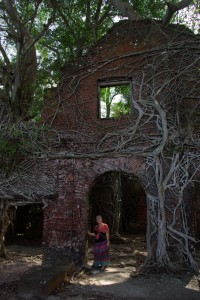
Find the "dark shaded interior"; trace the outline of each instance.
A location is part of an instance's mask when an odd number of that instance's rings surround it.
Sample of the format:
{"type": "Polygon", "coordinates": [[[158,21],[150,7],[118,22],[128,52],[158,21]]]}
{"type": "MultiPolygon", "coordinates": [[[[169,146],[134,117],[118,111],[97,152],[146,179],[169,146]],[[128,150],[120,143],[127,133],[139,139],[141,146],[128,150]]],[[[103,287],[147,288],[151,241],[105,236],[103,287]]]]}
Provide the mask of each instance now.
{"type": "MultiPolygon", "coordinates": [[[[193,195],[193,211],[194,227],[195,235],[197,239],[200,239],[200,184],[199,182],[195,182],[194,184],[193,195]]],[[[198,244],[198,245],[200,249],[200,241],[198,244]]]]}
{"type": "Polygon", "coordinates": [[[101,214],[104,222],[108,223],[112,235],[117,236],[125,234],[145,234],[147,225],[147,214],[146,195],[144,189],[138,179],[132,175],[119,172],[106,172],[95,180],[92,188],[90,192],[89,202],[90,204],[90,222],[89,226],[92,230],[95,224],[95,219],[96,215],[101,214]]]}
{"type": "Polygon", "coordinates": [[[26,242],[27,240],[28,244],[30,241],[35,243],[40,244],[42,243],[43,227],[43,204],[37,204],[39,203],[35,204],[31,204],[22,206],[18,206],[16,209],[15,216],[12,222],[14,223],[10,225],[10,226],[7,232],[6,237],[6,241],[9,242],[26,242]]]}

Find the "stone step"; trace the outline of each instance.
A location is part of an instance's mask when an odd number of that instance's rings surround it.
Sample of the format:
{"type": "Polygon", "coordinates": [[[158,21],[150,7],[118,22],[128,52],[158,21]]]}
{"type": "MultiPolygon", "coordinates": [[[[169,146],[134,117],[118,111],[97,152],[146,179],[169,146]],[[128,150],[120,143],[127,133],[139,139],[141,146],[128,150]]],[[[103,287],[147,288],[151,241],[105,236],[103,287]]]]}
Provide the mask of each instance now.
{"type": "Polygon", "coordinates": [[[22,277],[19,283],[18,288],[18,296],[27,300],[30,299],[42,299],[40,300],[46,299],[49,294],[54,290],[63,282],[66,277],[72,275],[72,274],[75,270],[75,264],[72,262],[64,263],[61,265],[52,264],[52,265],[41,267],[41,269],[33,271],[26,275],[22,277]]]}

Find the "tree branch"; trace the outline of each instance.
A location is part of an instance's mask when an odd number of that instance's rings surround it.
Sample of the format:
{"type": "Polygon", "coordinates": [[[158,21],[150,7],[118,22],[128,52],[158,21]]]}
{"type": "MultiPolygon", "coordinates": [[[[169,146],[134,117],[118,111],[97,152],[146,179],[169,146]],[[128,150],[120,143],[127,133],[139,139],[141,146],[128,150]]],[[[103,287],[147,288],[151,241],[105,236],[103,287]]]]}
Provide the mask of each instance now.
{"type": "Polygon", "coordinates": [[[189,6],[193,3],[193,0],[181,0],[180,2],[176,3],[171,2],[167,2],[166,4],[168,7],[165,15],[162,20],[162,23],[165,25],[169,24],[175,12],[176,12],[185,8],[189,6]]]}
{"type": "Polygon", "coordinates": [[[136,13],[136,12],[133,7],[134,6],[132,6],[128,3],[123,1],[115,0],[108,0],[108,4],[109,3],[115,7],[124,17],[128,17],[131,20],[138,20],[142,18],[136,13]]]}

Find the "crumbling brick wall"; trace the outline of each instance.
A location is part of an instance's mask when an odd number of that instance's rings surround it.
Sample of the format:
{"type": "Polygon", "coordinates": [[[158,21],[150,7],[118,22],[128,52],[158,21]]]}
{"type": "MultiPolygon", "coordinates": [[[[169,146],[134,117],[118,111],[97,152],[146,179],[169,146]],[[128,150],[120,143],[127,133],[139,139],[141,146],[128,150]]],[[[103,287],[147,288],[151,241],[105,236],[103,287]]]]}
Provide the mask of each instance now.
{"type": "Polygon", "coordinates": [[[45,260],[56,260],[60,258],[64,258],[68,259],[70,257],[80,265],[84,262],[86,247],[88,224],[89,200],[89,195],[92,184],[95,178],[108,171],[117,171],[129,173],[134,175],[140,177],[145,168],[144,160],[140,159],[122,157],[120,158],[105,158],[93,160],[89,159],[76,159],[58,160],[57,167],[59,169],[58,176],[59,180],[58,195],[58,199],[49,201],[44,213],[43,245],[44,249],[44,256],[45,260]]]}
{"type": "MultiPolygon", "coordinates": [[[[96,177],[108,171],[116,171],[129,173],[139,178],[146,192],[154,188],[152,194],[156,193],[156,187],[148,185],[144,177],[146,165],[146,157],[137,154],[147,150],[151,153],[157,148],[151,140],[161,135],[158,124],[159,112],[154,113],[154,117],[150,118],[150,107],[148,117],[143,122],[135,139],[129,139],[130,134],[134,132],[136,123],[139,119],[139,114],[137,110],[137,101],[149,100],[148,82],[154,69],[153,64],[158,65],[158,69],[154,73],[157,86],[165,85],[166,75],[157,75],[167,63],[175,69],[178,56],[175,51],[170,53],[171,57],[169,61],[165,63],[165,51],[173,37],[173,42],[183,41],[189,37],[193,39],[191,33],[182,26],[173,26],[165,27],[157,23],[148,21],[143,21],[134,23],[124,22],[119,25],[114,26],[110,32],[96,44],[89,51],[75,66],[66,66],[63,70],[62,80],[57,90],[47,97],[42,118],[43,122],[51,126],[53,139],[52,146],[52,159],[55,159],[58,172],[58,199],[49,201],[44,213],[44,259],[56,259],[60,257],[73,258],[79,265],[84,262],[86,246],[86,235],[88,224],[89,196],[91,185],[96,177]],[[131,78],[133,90],[134,109],[131,114],[123,115],[116,119],[99,119],[98,88],[98,81],[109,80],[114,78],[118,79],[125,78],[131,78]],[[146,80],[145,86],[141,89],[141,81],[146,80]],[[145,74],[150,74],[147,80],[145,74]],[[158,64],[163,60],[162,65],[158,64]],[[124,138],[124,143],[120,142],[124,138]]],[[[166,105],[170,103],[172,95],[172,90],[164,89],[163,95],[158,96],[158,102],[164,95],[166,99],[166,105]]],[[[171,195],[167,195],[167,201],[173,201],[171,195]]],[[[171,112],[176,109],[172,107],[171,112]]]]}

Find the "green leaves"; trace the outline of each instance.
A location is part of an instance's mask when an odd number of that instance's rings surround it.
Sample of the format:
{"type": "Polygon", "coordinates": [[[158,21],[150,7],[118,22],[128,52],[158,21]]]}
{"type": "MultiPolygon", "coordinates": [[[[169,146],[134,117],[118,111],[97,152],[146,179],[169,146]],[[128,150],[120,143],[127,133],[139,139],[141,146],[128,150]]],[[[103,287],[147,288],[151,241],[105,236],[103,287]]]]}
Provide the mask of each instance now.
{"type": "MultiPolygon", "coordinates": [[[[120,14],[109,1],[95,0],[86,1],[84,0],[69,1],[61,0],[53,1],[49,0],[41,1],[27,1],[29,0],[15,1],[11,1],[15,11],[18,21],[13,24],[12,15],[8,14],[4,6],[4,1],[0,1],[0,28],[2,36],[0,47],[0,73],[1,91],[8,106],[13,102],[14,96],[13,80],[17,89],[19,83],[21,84],[18,94],[25,96],[22,100],[16,98],[16,103],[13,114],[23,111],[22,118],[33,118],[35,115],[38,120],[41,110],[44,90],[56,85],[60,79],[62,66],[69,62],[77,62],[92,44],[104,35],[114,22],[114,17],[120,14]],[[25,54],[29,49],[28,43],[36,48],[37,62],[27,74],[28,66],[30,69],[31,62],[25,54]],[[27,103],[20,109],[16,109],[23,101],[27,103]],[[23,84],[23,79],[30,80],[31,84],[23,84]],[[16,74],[23,74],[17,78],[16,74]],[[35,82],[34,87],[31,83],[35,82]],[[33,78],[29,78],[34,74],[33,78]],[[25,91],[22,90],[26,87],[25,91]]],[[[137,14],[144,18],[153,18],[160,19],[164,16],[167,7],[165,2],[160,0],[127,0],[133,7],[137,14]]],[[[190,12],[194,12],[194,19],[189,24],[195,28],[195,14],[194,5],[189,7],[187,15],[191,17],[190,12]]],[[[175,16],[175,21],[185,22],[185,15],[180,12],[175,16]]],[[[195,0],[197,10],[199,9],[198,2],[199,1],[195,0]]],[[[178,4],[179,0],[172,1],[178,4]]]]}
{"type": "Polygon", "coordinates": [[[20,123],[22,124],[5,125],[0,132],[0,170],[4,172],[7,176],[16,170],[18,166],[21,162],[29,157],[33,158],[37,158],[41,153],[44,153],[46,148],[48,144],[48,128],[42,126],[40,127],[35,125],[34,123],[26,124],[20,123]]]}
{"type": "Polygon", "coordinates": [[[114,117],[114,118],[118,117],[123,114],[127,114],[131,112],[131,105],[130,107],[131,99],[131,87],[130,83],[126,84],[121,85],[120,83],[117,85],[112,85],[105,87],[100,87],[100,110],[101,108],[100,114],[101,118],[107,118],[114,117]]]}

